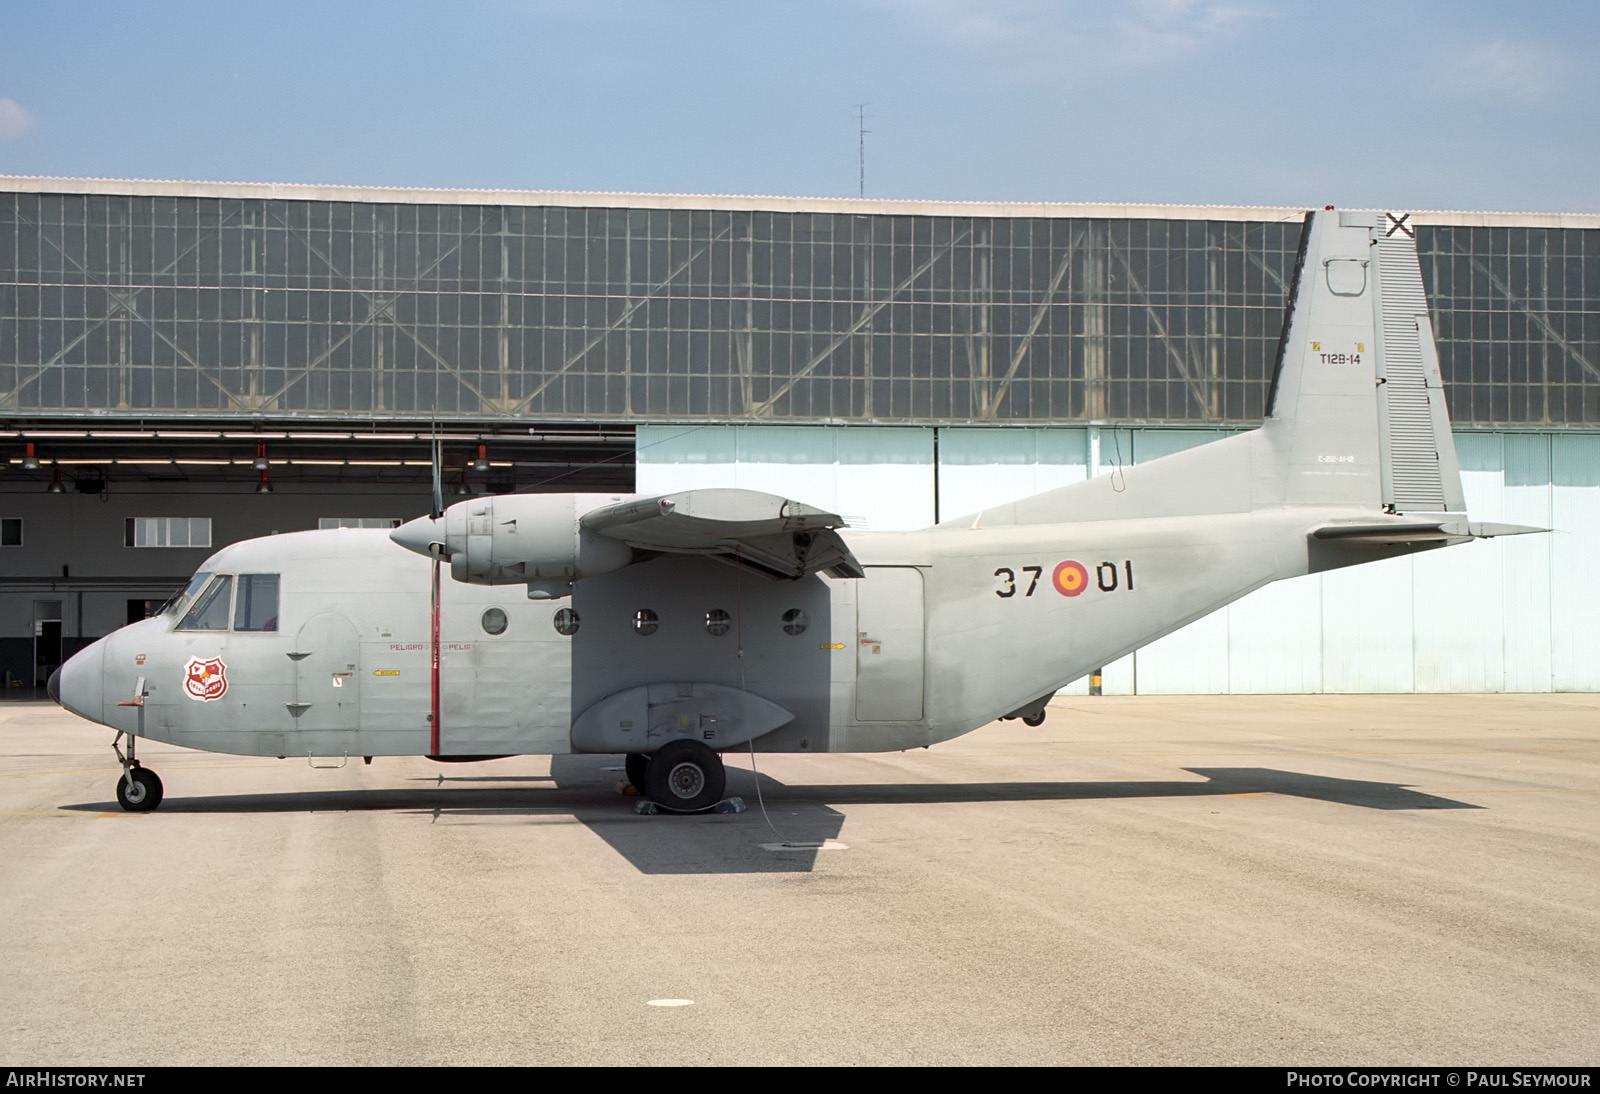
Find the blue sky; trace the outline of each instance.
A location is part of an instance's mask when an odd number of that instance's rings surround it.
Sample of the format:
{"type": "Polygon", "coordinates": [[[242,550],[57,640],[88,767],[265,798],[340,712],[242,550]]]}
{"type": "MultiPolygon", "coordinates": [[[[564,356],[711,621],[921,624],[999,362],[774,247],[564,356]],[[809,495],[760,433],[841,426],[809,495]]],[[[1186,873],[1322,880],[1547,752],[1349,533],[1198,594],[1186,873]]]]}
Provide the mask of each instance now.
{"type": "Polygon", "coordinates": [[[822,0],[747,4],[706,0],[458,0],[454,3],[0,0],[0,173],[449,187],[856,196],[858,184],[856,104],[867,105],[866,195],[881,198],[1208,203],[1595,212],[1600,205],[1600,6],[1592,3],[1306,2],[1299,0],[822,0]]]}

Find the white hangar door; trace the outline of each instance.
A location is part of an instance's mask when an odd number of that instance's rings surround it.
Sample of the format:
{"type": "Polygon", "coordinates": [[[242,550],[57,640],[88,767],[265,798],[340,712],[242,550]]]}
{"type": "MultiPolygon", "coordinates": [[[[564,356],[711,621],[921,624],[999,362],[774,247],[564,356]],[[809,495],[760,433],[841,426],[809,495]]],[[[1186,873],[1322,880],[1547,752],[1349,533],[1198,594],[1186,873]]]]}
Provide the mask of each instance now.
{"type": "Polygon", "coordinates": [[[922,573],[914,567],[867,567],[865,579],[857,582],[857,651],[856,718],[862,722],[916,722],[923,718],[924,686],[924,597],[922,573]]]}

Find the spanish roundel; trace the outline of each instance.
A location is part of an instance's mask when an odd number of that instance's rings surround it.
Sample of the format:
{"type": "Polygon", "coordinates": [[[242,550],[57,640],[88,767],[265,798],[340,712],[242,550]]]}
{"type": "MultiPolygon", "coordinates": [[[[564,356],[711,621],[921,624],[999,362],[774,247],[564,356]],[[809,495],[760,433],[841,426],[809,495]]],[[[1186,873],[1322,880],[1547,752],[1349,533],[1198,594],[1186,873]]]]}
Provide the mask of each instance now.
{"type": "Polygon", "coordinates": [[[1087,572],[1084,566],[1075,561],[1067,560],[1058,564],[1053,573],[1053,582],[1058,592],[1067,597],[1076,597],[1087,587],[1087,572]]]}

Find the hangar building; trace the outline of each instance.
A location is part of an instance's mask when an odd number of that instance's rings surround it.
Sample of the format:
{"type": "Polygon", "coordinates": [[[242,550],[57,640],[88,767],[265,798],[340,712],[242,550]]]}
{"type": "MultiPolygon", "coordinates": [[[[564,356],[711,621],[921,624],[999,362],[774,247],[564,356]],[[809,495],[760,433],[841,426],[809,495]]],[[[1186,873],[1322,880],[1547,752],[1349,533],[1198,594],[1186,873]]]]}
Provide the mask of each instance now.
{"type": "MultiPolygon", "coordinates": [[[[65,655],[161,603],[217,546],[251,536],[344,523],[395,523],[427,508],[430,435],[443,438],[450,491],[666,490],[719,483],[781,492],[874,528],[913,528],[1183,448],[1260,423],[1302,224],[1302,209],[940,202],[400,189],[0,177],[0,666],[11,694],[38,684],[65,655]]],[[[1108,693],[1600,690],[1600,256],[1600,215],[1411,213],[1472,516],[1558,529],[1305,578],[1265,589],[1105,669],[1108,693]]]]}

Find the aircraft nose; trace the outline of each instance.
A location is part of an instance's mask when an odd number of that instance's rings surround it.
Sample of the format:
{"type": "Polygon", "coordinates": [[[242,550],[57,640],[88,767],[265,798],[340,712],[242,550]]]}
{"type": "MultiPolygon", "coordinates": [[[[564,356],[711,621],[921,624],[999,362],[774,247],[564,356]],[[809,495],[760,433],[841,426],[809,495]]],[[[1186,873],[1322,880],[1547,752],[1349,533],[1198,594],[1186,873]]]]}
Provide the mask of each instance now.
{"type": "Polygon", "coordinates": [[[60,705],[60,686],[61,670],[58,666],[51,674],[47,681],[46,689],[48,698],[60,705]]]}
{"type": "Polygon", "coordinates": [[[67,660],[52,676],[47,686],[50,696],[70,712],[97,722],[104,722],[104,663],[105,647],[103,640],[94,643],[67,660]]]}
{"type": "Polygon", "coordinates": [[[443,518],[418,517],[393,530],[390,535],[392,541],[408,550],[429,557],[449,558],[445,551],[446,535],[443,518]]]}

